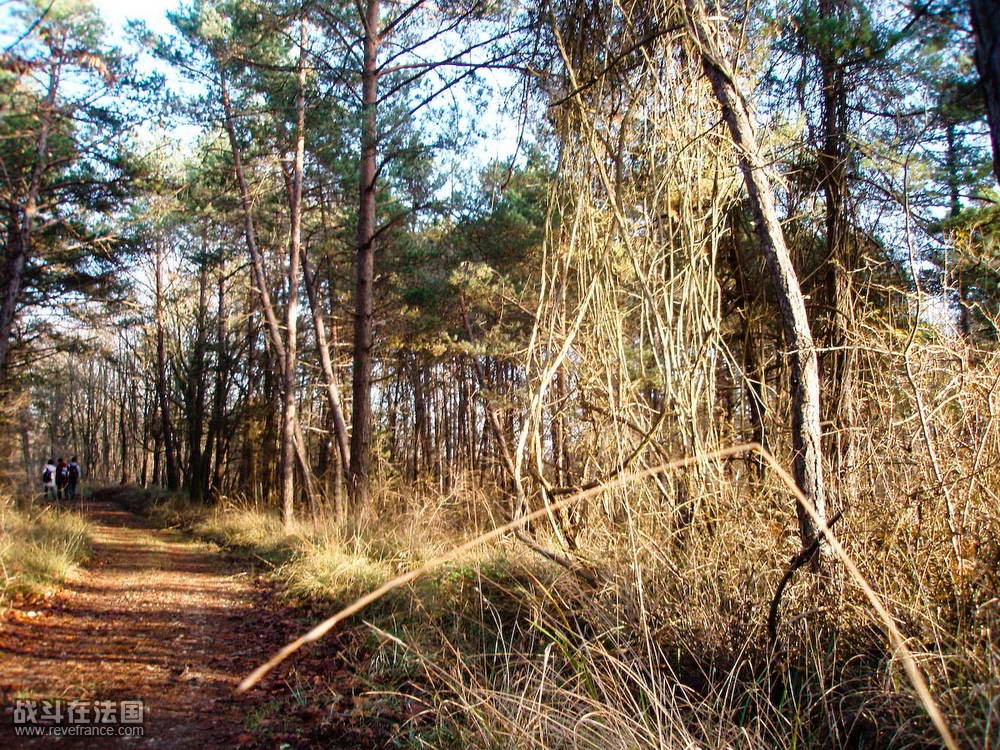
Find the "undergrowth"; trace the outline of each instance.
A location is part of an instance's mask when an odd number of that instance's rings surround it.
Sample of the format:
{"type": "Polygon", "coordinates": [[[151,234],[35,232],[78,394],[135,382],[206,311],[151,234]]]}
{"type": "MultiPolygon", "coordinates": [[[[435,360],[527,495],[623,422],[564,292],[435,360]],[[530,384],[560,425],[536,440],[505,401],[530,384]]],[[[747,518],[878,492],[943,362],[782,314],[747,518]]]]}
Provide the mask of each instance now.
{"type": "MultiPolygon", "coordinates": [[[[776,642],[768,643],[767,613],[775,588],[796,548],[790,497],[773,478],[760,481],[735,470],[684,490],[699,512],[682,516],[657,493],[622,490],[576,514],[578,552],[596,579],[582,578],[509,538],[475,550],[436,568],[360,613],[352,627],[369,626],[361,644],[367,688],[397,717],[391,725],[392,746],[419,748],[630,748],[919,748],[940,746],[940,739],[871,606],[835,560],[825,579],[800,570],[780,603],[776,642]]],[[[996,575],[1000,526],[995,508],[979,499],[975,544],[959,568],[949,558],[942,497],[922,496],[919,518],[910,518],[907,503],[888,516],[883,495],[859,492],[837,531],[849,553],[892,613],[947,722],[964,747],[1000,748],[1000,647],[994,635],[1000,625],[1000,590],[996,575]]],[[[167,497],[148,503],[147,513],[251,558],[265,560],[286,601],[306,605],[317,619],[449,549],[493,522],[470,522],[473,505],[499,507],[496,499],[408,492],[382,485],[369,514],[349,535],[336,523],[302,523],[288,533],[268,509],[227,502],[207,511],[167,497]]],[[[536,543],[554,548],[541,526],[535,530],[536,543]]],[[[997,491],[993,483],[983,482],[985,495],[997,491]]]]}

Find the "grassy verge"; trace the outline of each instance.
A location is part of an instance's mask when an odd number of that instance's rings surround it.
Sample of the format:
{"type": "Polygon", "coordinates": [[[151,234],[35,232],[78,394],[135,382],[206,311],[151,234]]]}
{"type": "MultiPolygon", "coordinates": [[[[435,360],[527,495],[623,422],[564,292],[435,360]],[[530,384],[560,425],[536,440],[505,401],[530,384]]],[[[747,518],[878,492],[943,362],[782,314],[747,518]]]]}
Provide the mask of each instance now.
{"type": "Polygon", "coordinates": [[[0,606],[17,596],[46,595],[72,574],[79,564],[87,558],[90,552],[90,536],[87,522],[78,513],[53,506],[36,504],[32,507],[21,506],[10,498],[0,498],[0,606]]]}
{"type": "MultiPolygon", "coordinates": [[[[402,512],[394,510],[392,520],[387,520],[385,506],[371,510],[380,521],[361,523],[360,531],[347,535],[336,522],[300,522],[290,530],[284,528],[275,510],[244,504],[225,503],[213,508],[191,504],[181,495],[132,489],[116,492],[113,499],[163,527],[178,528],[201,541],[210,542],[253,565],[264,564],[284,603],[327,610],[348,604],[392,578],[449,549],[458,540],[447,511],[419,506],[402,512]]],[[[380,612],[376,620],[387,627],[425,625],[427,616],[452,619],[459,610],[477,604],[481,583],[486,579],[519,587],[524,580],[547,580],[559,571],[515,545],[503,543],[468,554],[435,570],[409,588],[389,596],[384,604],[366,611],[366,618],[380,612]],[[476,602],[469,600],[469,593],[476,594],[476,602]]]]}
{"type": "MultiPolygon", "coordinates": [[[[462,653],[502,653],[507,637],[531,632],[532,607],[525,605],[528,590],[552,588],[561,571],[518,545],[503,543],[474,552],[430,572],[411,586],[394,591],[340,629],[337,636],[289,661],[279,680],[289,689],[254,713],[255,730],[280,735],[305,731],[295,723],[305,707],[326,706],[328,724],[340,731],[352,727],[355,734],[332,737],[338,742],[363,746],[434,746],[445,731],[424,714],[442,685],[428,669],[428,660],[444,660],[457,649],[462,653]],[[331,668],[329,660],[311,661],[325,646],[335,653],[339,667],[331,668]],[[352,675],[347,685],[328,674],[344,668],[352,675]]],[[[401,573],[439,554],[454,545],[463,510],[439,501],[435,508],[386,502],[372,509],[372,519],[362,523],[359,533],[344,534],[337,523],[302,523],[286,531],[274,510],[229,503],[213,508],[189,504],[183,496],[132,489],[107,495],[160,526],[179,529],[199,540],[212,543],[271,580],[278,602],[297,614],[299,632],[401,573]]],[[[332,741],[329,735],[316,739],[317,743],[332,741]]]]}

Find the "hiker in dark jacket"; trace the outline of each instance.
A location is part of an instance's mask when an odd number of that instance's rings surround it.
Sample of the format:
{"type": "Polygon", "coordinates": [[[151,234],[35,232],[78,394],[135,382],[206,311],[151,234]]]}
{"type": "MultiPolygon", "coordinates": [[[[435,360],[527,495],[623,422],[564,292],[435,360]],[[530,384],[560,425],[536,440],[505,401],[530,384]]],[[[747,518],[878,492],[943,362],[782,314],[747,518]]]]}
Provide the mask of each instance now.
{"type": "Polygon", "coordinates": [[[69,475],[66,489],[67,499],[72,501],[76,498],[77,488],[81,475],[81,469],[76,456],[72,457],[68,466],[68,471],[69,475]]]}
{"type": "Polygon", "coordinates": [[[57,495],[59,500],[63,500],[65,496],[65,491],[69,481],[69,466],[62,457],[59,457],[56,467],[56,481],[57,495]]]}

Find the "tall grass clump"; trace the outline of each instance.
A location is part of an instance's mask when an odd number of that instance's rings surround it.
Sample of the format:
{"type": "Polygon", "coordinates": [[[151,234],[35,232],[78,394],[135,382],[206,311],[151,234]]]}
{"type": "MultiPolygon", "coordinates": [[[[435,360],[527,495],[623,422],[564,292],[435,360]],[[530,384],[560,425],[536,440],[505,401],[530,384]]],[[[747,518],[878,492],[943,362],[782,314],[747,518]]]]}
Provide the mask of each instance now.
{"type": "Polygon", "coordinates": [[[46,505],[19,507],[12,498],[0,498],[0,603],[16,595],[45,594],[50,592],[69,577],[90,554],[91,542],[89,526],[85,519],[73,511],[46,505]]]}
{"type": "Polygon", "coordinates": [[[361,550],[353,550],[330,537],[322,537],[315,539],[306,539],[301,543],[290,561],[278,573],[284,584],[284,591],[291,599],[318,601],[337,604],[347,604],[370,590],[377,588],[396,574],[396,568],[391,562],[366,554],[361,550]]]}
{"type": "Polygon", "coordinates": [[[224,547],[244,551],[270,559],[280,559],[286,551],[297,544],[298,535],[289,533],[283,528],[279,518],[272,512],[258,507],[226,504],[191,518],[190,530],[201,539],[212,542],[224,547]]]}

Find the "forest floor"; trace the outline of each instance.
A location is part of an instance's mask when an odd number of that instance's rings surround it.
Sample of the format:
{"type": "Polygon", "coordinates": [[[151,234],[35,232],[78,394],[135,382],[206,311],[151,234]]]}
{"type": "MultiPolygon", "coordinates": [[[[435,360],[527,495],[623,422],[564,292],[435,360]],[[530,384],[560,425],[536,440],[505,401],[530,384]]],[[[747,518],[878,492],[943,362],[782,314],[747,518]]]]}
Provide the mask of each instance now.
{"type": "Polygon", "coordinates": [[[16,603],[0,615],[0,747],[146,747],[150,748],[281,747],[372,747],[380,745],[375,731],[359,723],[351,705],[361,703],[355,670],[346,665],[335,640],[324,644],[244,697],[233,691],[240,679],[304,627],[303,614],[277,604],[267,584],[242,561],[174,531],[150,528],[142,519],[110,502],[90,501],[83,509],[93,528],[93,556],[61,591],[46,599],[29,598],[16,603]],[[64,712],[69,701],[144,701],[143,737],[95,737],[28,739],[14,736],[13,717],[16,700],[61,700],[64,712]]]}

